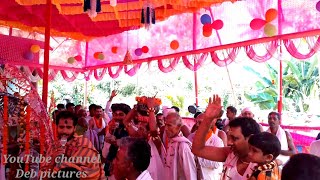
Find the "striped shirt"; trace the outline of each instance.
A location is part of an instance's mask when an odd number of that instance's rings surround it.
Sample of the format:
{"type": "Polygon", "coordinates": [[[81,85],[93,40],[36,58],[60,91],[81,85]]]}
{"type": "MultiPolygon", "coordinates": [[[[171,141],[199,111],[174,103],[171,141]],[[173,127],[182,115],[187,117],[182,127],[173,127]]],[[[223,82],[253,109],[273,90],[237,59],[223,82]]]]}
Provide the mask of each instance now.
{"type": "MultiPolygon", "coordinates": [[[[55,160],[51,159],[51,168],[50,164],[46,164],[41,170],[47,170],[52,168],[52,162],[53,164],[53,172],[57,172],[62,169],[67,168],[73,168],[77,170],[81,175],[80,179],[94,179],[96,180],[101,179],[105,179],[103,168],[102,168],[100,156],[98,152],[94,147],[89,139],[85,138],[82,136],[74,136],[74,138],[68,141],[65,148],[66,149],[65,153],[62,157],[58,156],[55,160]]],[[[52,155],[54,151],[58,148],[60,143],[56,141],[48,150],[47,157],[52,155]]]]}

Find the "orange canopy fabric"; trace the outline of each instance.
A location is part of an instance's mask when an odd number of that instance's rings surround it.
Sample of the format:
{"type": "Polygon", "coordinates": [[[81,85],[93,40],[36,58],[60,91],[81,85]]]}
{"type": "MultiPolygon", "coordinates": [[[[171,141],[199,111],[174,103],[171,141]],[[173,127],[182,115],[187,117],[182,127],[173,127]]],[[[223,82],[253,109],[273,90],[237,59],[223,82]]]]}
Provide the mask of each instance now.
{"type": "MultiPolygon", "coordinates": [[[[228,0],[150,0],[146,1],[142,0],[118,0],[116,6],[111,6],[109,0],[101,0],[101,12],[99,12],[97,16],[91,19],[83,9],[83,0],[52,0],[52,18],[51,31],[53,36],[58,36],[67,37],[78,40],[90,40],[96,37],[102,37],[120,33],[124,31],[140,28],[142,26],[141,21],[141,12],[142,8],[148,5],[154,8],[156,21],[161,21],[171,16],[187,12],[194,12],[202,8],[221,3],[228,0]]],[[[0,2],[0,25],[18,28],[26,31],[43,33],[46,26],[45,18],[46,14],[46,0],[5,0],[0,2]]],[[[237,0],[231,0],[232,2],[237,0]]]]}

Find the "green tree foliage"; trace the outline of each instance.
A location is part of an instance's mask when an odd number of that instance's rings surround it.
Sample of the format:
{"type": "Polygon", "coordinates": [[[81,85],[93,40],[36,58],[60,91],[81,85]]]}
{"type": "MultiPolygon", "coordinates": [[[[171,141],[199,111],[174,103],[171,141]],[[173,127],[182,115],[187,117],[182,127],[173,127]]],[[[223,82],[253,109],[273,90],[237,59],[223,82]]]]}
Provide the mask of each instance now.
{"type": "MultiPolygon", "coordinates": [[[[317,67],[319,59],[315,58],[311,61],[297,61],[293,60],[289,61],[285,61],[284,65],[285,65],[283,73],[283,91],[284,109],[288,109],[288,108],[293,106],[296,112],[308,112],[310,105],[310,99],[315,98],[319,87],[319,71],[317,67]]],[[[257,105],[263,110],[276,109],[277,107],[278,85],[278,71],[270,65],[266,64],[269,72],[267,76],[263,76],[252,68],[248,66],[244,67],[247,71],[251,72],[260,79],[255,83],[255,90],[250,92],[245,92],[245,98],[257,105]]]]}

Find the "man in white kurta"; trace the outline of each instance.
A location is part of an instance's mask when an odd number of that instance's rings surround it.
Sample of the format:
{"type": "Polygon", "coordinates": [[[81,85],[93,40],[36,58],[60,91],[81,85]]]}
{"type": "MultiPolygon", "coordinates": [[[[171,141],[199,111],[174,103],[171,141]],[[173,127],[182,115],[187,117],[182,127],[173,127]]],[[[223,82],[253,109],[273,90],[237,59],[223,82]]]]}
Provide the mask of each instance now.
{"type": "MultiPolygon", "coordinates": [[[[203,174],[205,180],[219,180],[222,172],[223,167],[223,163],[221,162],[211,161],[203,158],[199,158],[199,164],[201,165],[203,174]]],[[[220,147],[224,147],[223,141],[216,135],[211,131],[211,133],[209,133],[210,136],[206,141],[205,145],[207,146],[220,147]]],[[[190,134],[188,138],[192,143],[195,133],[190,134]]]]}
{"type": "Polygon", "coordinates": [[[165,168],[164,172],[166,180],[197,180],[197,170],[195,161],[195,157],[191,151],[191,147],[192,145],[190,141],[185,137],[184,137],[180,131],[182,125],[181,118],[177,113],[171,113],[166,116],[165,128],[165,132],[168,138],[165,143],[167,150],[166,154],[164,158],[165,164],[165,168]]]}
{"type": "Polygon", "coordinates": [[[290,156],[296,153],[292,138],[289,132],[286,131],[281,128],[280,123],[280,117],[279,113],[275,112],[270,112],[268,116],[268,121],[269,127],[267,130],[267,132],[269,132],[277,136],[281,144],[281,150],[280,154],[277,158],[278,161],[277,161],[279,165],[283,165],[284,164],[289,160],[290,156]]]}

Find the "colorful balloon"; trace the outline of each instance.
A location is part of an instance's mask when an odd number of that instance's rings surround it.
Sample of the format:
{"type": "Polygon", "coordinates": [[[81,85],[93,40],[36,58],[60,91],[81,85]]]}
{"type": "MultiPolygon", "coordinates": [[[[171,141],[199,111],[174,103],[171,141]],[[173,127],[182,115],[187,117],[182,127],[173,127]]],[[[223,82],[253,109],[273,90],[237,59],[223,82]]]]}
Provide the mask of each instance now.
{"type": "Polygon", "coordinates": [[[95,60],[96,59],[100,59],[97,57],[100,55],[98,54],[102,52],[95,52],[94,55],[95,60]]]}
{"type": "Polygon", "coordinates": [[[141,56],[142,54],[142,49],[140,48],[138,48],[134,51],[136,56],[141,56]]]}
{"type": "Polygon", "coordinates": [[[272,8],[268,10],[267,11],[265,15],[266,22],[270,22],[277,18],[278,12],[276,9],[272,9],[272,8]]]}
{"type": "Polygon", "coordinates": [[[69,57],[67,61],[69,64],[73,64],[75,62],[75,58],[73,57],[69,57]]]}
{"type": "Polygon", "coordinates": [[[27,60],[33,60],[34,56],[34,54],[30,51],[28,51],[23,54],[23,58],[27,60]]]}
{"type": "Polygon", "coordinates": [[[149,49],[147,46],[144,46],[141,48],[143,53],[148,53],[149,49]]]}
{"type": "Polygon", "coordinates": [[[171,49],[175,50],[179,48],[179,42],[176,40],[172,40],[174,41],[171,41],[170,45],[171,49]]]}
{"type": "Polygon", "coordinates": [[[82,61],[82,56],[80,55],[78,55],[74,57],[76,61],[77,60],[78,62],[82,61]]]}
{"type": "Polygon", "coordinates": [[[211,24],[211,19],[210,15],[206,14],[203,14],[200,19],[202,24],[204,25],[207,24],[211,24]]]}
{"type": "Polygon", "coordinates": [[[318,1],[316,5],[316,8],[319,12],[320,10],[320,1],[318,1]]]}
{"type": "Polygon", "coordinates": [[[223,28],[224,24],[222,20],[217,20],[213,21],[213,23],[211,25],[212,28],[216,30],[219,30],[223,28]]]}
{"type": "Polygon", "coordinates": [[[271,37],[275,35],[276,35],[277,31],[276,27],[273,25],[269,23],[267,23],[264,28],[264,32],[266,36],[271,37]]]}
{"type": "Polygon", "coordinates": [[[118,49],[118,47],[114,46],[111,48],[111,52],[115,54],[117,53],[118,49]]]}
{"type": "Polygon", "coordinates": [[[101,51],[98,55],[98,58],[96,59],[103,60],[104,60],[105,57],[103,53],[101,51]]]}
{"type": "Polygon", "coordinates": [[[38,53],[40,50],[40,46],[38,45],[32,45],[30,49],[31,52],[34,53],[38,53]]]}
{"type": "Polygon", "coordinates": [[[266,23],[266,21],[258,18],[255,19],[254,19],[250,22],[250,26],[252,30],[258,30],[262,28],[266,23]]]}
{"type": "Polygon", "coordinates": [[[203,36],[206,37],[210,37],[212,35],[212,31],[203,31],[203,36]]]}
{"type": "Polygon", "coordinates": [[[212,32],[212,28],[211,24],[205,24],[203,27],[203,31],[208,32],[212,32]]]}

